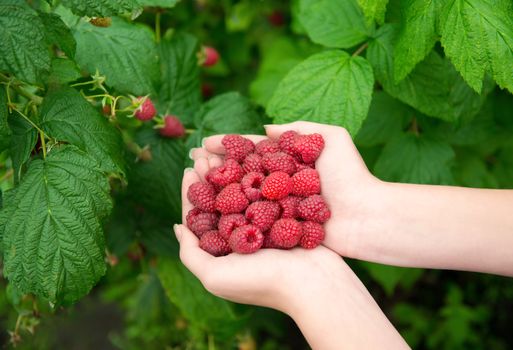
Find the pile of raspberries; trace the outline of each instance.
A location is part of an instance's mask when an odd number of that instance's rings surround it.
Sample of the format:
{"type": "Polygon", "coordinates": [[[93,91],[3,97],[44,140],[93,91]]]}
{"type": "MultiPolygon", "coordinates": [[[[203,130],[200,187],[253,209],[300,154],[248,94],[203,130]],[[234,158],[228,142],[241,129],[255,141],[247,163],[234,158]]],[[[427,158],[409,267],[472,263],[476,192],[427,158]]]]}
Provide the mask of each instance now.
{"type": "Polygon", "coordinates": [[[247,254],[256,252],[261,248],[289,249],[298,246],[308,249],[316,248],[324,239],[324,229],[322,225],[330,218],[330,211],[321,194],[319,174],[315,168],[315,162],[324,148],[324,138],[319,134],[300,135],[294,131],[286,131],[278,140],[266,139],[255,144],[250,140],[239,135],[227,135],[223,137],[222,143],[226,150],[224,164],[220,167],[211,169],[205,176],[207,182],[196,182],[189,187],[187,195],[194,208],[190,210],[186,218],[187,227],[200,238],[200,248],[215,256],[227,255],[232,252],[247,254]]]}

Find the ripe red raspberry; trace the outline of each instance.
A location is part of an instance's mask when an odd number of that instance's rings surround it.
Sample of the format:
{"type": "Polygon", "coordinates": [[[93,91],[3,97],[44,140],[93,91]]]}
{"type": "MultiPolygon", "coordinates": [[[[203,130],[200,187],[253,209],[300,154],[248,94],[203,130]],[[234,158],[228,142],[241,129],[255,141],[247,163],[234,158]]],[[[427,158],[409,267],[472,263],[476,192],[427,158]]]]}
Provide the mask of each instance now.
{"type": "Polygon", "coordinates": [[[275,140],[268,139],[264,139],[256,144],[255,147],[255,152],[260,155],[262,156],[268,153],[275,153],[280,151],[279,143],[275,140]]]}
{"type": "Polygon", "coordinates": [[[261,163],[262,157],[259,155],[255,153],[251,153],[245,158],[243,163],[242,166],[243,170],[247,173],[252,172],[257,172],[262,173],[264,172],[264,168],[263,168],[261,163]]]}
{"type": "Polygon", "coordinates": [[[229,244],[232,250],[237,253],[246,254],[253,253],[260,249],[263,243],[264,237],[262,233],[256,226],[252,225],[246,225],[238,228],[234,230],[229,240],[229,244]]]}
{"type": "Polygon", "coordinates": [[[215,229],[217,225],[218,221],[218,216],[214,213],[208,213],[202,212],[199,208],[195,208],[190,210],[186,217],[187,226],[192,232],[196,234],[196,236],[201,237],[203,233],[215,229]]]}
{"type": "Polygon", "coordinates": [[[288,196],[278,201],[281,208],[281,218],[298,218],[299,214],[297,208],[299,204],[302,200],[303,198],[295,196],[288,196]]]}
{"type": "Polygon", "coordinates": [[[249,202],[245,195],[242,191],[241,183],[233,183],[226,186],[217,196],[215,203],[215,208],[220,212],[225,215],[225,214],[240,213],[245,210],[249,203],[249,202]]]}
{"type": "Polygon", "coordinates": [[[319,194],[321,189],[320,186],[320,180],[318,172],[314,169],[309,168],[296,173],[292,177],[292,184],[293,182],[292,194],[299,196],[306,197],[311,196],[309,195],[319,194]]]}
{"type": "Polygon", "coordinates": [[[266,170],[270,173],[281,171],[286,173],[290,175],[294,174],[296,171],[296,167],[294,158],[288,154],[281,152],[275,153],[269,153],[265,154],[262,158],[262,162],[261,163],[265,170],[266,170]]]}
{"type": "Polygon", "coordinates": [[[298,135],[296,131],[289,130],[280,135],[278,142],[281,150],[286,153],[290,155],[295,155],[294,144],[295,139],[299,136],[298,135]]]}
{"type": "Polygon", "coordinates": [[[153,119],[156,114],[156,110],[150,98],[148,97],[138,97],[135,102],[138,106],[136,110],[134,112],[134,116],[138,119],[142,121],[145,121],[153,119]]]}
{"type": "Polygon", "coordinates": [[[254,202],[263,198],[261,188],[263,182],[265,178],[264,174],[257,172],[250,172],[244,176],[241,182],[242,188],[244,193],[250,202],[254,202]]]}
{"type": "Polygon", "coordinates": [[[203,61],[202,65],[206,67],[209,67],[214,65],[217,63],[219,59],[219,55],[218,51],[214,48],[209,46],[203,46],[204,61],[203,61]]]}
{"type": "Polygon", "coordinates": [[[318,158],[322,151],[324,147],[324,141],[323,137],[319,134],[312,134],[308,135],[302,135],[298,137],[294,140],[294,152],[301,157],[304,163],[313,163],[318,158]]]}
{"type": "Polygon", "coordinates": [[[183,136],[185,133],[185,129],[181,121],[176,116],[170,115],[166,115],[163,120],[164,120],[164,126],[158,130],[163,137],[176,138],[183,136]]]}
{"type": "Polygon", "coordinates": [[[276,221],[272,227],[270,233],[270,239],[277,244],[280,248],[291,248],[297,245],[302,235],[302,227],[300,223],[294,219],[281,219],[276,221]]]}
{"type": "Polygon", "coordinates": [[[302,248],[308,249],[312,249],[318,246],[324,239],[325,233],[324,229],[322,225],[316,222],[308,221],[302,222],[303,234],[299,243],[302,248]]]}
{"type": "Polygon", "coordinates": [[[262,248],[269,249],[279,249],[280,247],[270,238],[270,234],[264,234],[264,240],[262,246],[262,248]]]}
{"type": "Polygon", "coordinates": [[[220,235],[218,231],[214,230],[206,232],[201,236],[199,243],[200,248],[214,256],[218,257],[219,256],[223,256],[231,253],[230,247],[227,241],[220,235]]]}
{"type": "Polygon", "coordinates": [[[330,218],[331,214],[329,209],[323,198],[319,195],[313,195],[301,201],[298,206],[298,212],[301,218],[306,220],[320,223],[324,223],[330,218]]]}
{"type": "Polygon", "coordinates": [[[255,147],[252,141],[239,135],[231,134],[229,135],[225,135],[221,141],[226,150],[225,159],[233,159],[240,163],[251,153],[253,153],[255,147]]]}
{"type": "Polygon", "coordinates": [[[232,159],[227,159],[223,165],[217,168],[211,169],[206,175],[206,180],[210,183],[216,186],[221,187],[227,186],[228,184],[233,183],[240,182],[244,176],[244,172],[240,165],[236,161],[232,159]]]}
{"type": "Polygon", "coordinates": [[[246,219],[252,224],[256,226],[263,232],[264,232],[270,229],[275,221],[279,218],[280,212],[280,207],[277,202],[265,201],[258,201],[250,204],[246,210],[245,215],[246,219]]]}
{"type": "Polygon", "coordinates": [[[292,181],[290,177],[287,173],[278,171],[273,173],[266,177],[263,183],[261,188],[263,196],[268,199],[274,200],[278,200],[287,196],[292,190],[292,181]]]}
{"type": "Polygon", "coordinates": [[[203,211],[208,212],[215,212],[215,203],[216,193],[214,188],[211,184],[199,182],[191,184],[188,189],[187,196],[188,200],[196,207],[203,211]]]}
{"type": "Polygon", "coordinates": [[[228,240],[234,230],[237,228],[248,224],[248,222],[243,214],[231,214],[227,215],[223,215],[219,220],[218,226],[219,234],[226,240],[228,240]]]}
{"type": "Polygon", "coordinates": [[[268,22],[273,26],[278,27],[280,27],[284,25],[285,23],[285,16],[283,12],[278,10],[274,10],[274,11],[270,13],[267,17],[268,22]]]}
{"type": "Polygon", "coordinates": [[[315,163],[305,163],[295,157],[294,158],[297,171],[298,172],[305,169],[315,169],[315,163]]]}

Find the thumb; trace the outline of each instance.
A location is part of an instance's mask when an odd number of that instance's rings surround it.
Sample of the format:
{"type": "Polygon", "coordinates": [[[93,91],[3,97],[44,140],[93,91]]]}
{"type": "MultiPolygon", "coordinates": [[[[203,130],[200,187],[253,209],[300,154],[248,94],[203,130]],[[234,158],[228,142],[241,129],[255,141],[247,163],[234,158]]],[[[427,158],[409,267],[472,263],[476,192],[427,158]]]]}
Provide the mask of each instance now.
{"type": "Polygon", "coordinates": [[[297,121],[292,123],[282,124],[277,124],[265,125],[264,127],[268,136],[273,139],[277,139],[283,133],[290,130],[296,131],[300,134],[305,134],[318,133],[322,135],[326,138],[337,135],[339,135],[342,133],[348,135],[347,130],[341,127],[311,122],[301,121],[297,121]]]}

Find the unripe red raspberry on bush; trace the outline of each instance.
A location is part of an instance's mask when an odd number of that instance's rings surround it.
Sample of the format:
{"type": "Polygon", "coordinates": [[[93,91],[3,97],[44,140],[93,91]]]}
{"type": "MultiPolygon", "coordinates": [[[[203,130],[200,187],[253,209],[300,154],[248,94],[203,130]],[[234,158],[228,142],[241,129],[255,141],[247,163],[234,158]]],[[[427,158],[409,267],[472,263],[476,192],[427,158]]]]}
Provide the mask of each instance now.
{"type": "Polygon", "coordinates": [[[208,46],[203,46],[202,54],[204,56],[202,64],[203,66],[208,67],[215,65],[218,61],[220,56],[218,52],[215,48],[208,46]]]}
{"type": "Polygon", "coordinates": [[[321,187],[319,174],[315,168],[315,161],[320,155],[324,146],[324,140],[320,134],[300,135],[294,131],[287,131],[277,140],[267,139],[256,144],[240,135],[231,134],[224,137],[221,142],[225,149],[225,161],[222,166],[212,169],[205,175],[206,183],[198,182],[190,186],[187,194],[189,201],[196,207],[187,214],[187,225],[200,239],[200,247],[214,256],[226,255],[232,252],[246,254],[255,252],[260,249],[289,249],[299,246],[309,250],[321,244],[324,237],[324,229],[322,224],[328,220],[331,214],[327,204],[321,196],[321,187]]]}

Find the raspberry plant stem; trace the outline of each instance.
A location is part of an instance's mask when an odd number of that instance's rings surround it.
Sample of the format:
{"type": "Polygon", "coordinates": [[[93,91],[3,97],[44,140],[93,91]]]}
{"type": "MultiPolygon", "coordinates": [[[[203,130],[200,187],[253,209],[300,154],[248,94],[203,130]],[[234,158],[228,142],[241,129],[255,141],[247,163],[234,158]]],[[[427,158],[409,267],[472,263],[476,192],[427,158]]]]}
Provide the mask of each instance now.
{"type": "Polygon", "coordinates": [[[18,82],[13,78],[8,77],[0,72],[0,81],[6,85],[8,90],[8,88],[12,88],[14,90],[19,94],[32,101],[34,104],[39,105],[41,104],[43,100],[42,97],[36,95],[26,90],[23,87],[19,86],[23,84],[22,82],[18,82]]]}
{"type": "Polygon", "coordinates": [[[45,135],[41,130],[39,133],[41,141],[41,145],[43,152],[43,159],[46,159],[46,148],[45,135]]]}
{"type": "Polygon", "coordinates": [[[363,52],[368,46],[368,42],[366,42],[360,46],[352,55],[353,57],[357,56],[363,52]]]}

